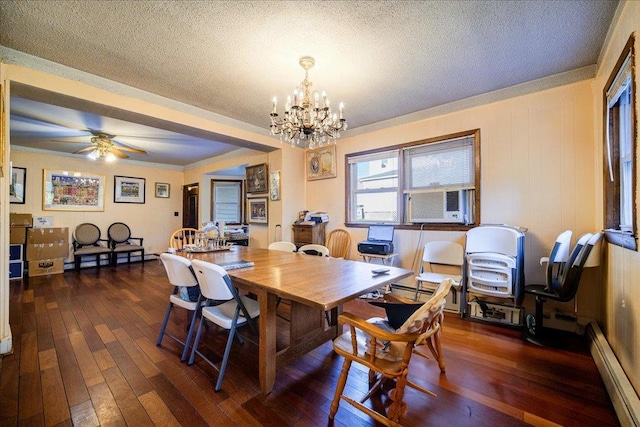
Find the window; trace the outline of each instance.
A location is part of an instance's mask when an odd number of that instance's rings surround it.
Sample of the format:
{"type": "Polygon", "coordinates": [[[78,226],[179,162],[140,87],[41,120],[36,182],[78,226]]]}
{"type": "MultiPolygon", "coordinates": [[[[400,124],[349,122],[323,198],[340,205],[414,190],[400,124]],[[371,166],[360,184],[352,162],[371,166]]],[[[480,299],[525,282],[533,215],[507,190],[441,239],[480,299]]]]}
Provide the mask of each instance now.
{"type": "Polygon", "coordinates": [[[459,228],[463,225],[473,224],[479,216],[479,169],[479,129],[369,152],[347,155],[347,222],[350,226],[383,222],[409,226],[415,224],[429,224],[436,228],[459,228]]]}
{"type": "Polygon", "coordinates": [[[350,175],[350,186],[353,190],[350,194],[350,205],[351,209],[350,222],[398,222],[398,207],[399,203],[398,190],[398,150],[393,150],[373,154],[349,157],[348,159],[350,175]]]}
{"type": "Polygon", "coordinates": [[[238,224],[243,222],[242,214],[243,210],[242,205],[243,198],[242,189],[242,181],[234,181],[212,180],[212,216],[215,221],[223,221],[229,224],[238,224]]]}
{"type": "Polygon", "coordinates": [[[605,175],[604,180],[605,224],[608,240],[612,243],[637,250],[636,238],[637,234],[636,213],[635,207],[636,187],[635,176],[636,172],[635,155],[636,150],[635,129],[636,114],[634,105],[635,93],[634,83],[635,79],[634,68],[634,38],[632,34],[605,88],[604,95],[605,117],[604,134],[605,175]]]}

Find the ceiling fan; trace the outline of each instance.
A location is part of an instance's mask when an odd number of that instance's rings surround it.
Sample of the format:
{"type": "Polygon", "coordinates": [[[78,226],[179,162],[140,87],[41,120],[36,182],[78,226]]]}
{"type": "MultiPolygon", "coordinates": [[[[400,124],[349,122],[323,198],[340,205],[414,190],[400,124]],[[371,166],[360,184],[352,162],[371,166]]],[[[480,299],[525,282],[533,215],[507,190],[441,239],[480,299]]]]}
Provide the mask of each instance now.
{"type": "Polygon", "coordinates": [[[111,135],[104,132],[95,131],[91,130],[93,137],[91,137],[91,145],[76,151],[72,154],[79,154],[88,153],[88,157],[92,160],[103,159],[109,162],[116,160],[116,157],[124,159],[129,157],[124,151],[128,152],[147,155],[146,151],[122,145],[115,140],[114,141],[115,135],[111,135]]]}

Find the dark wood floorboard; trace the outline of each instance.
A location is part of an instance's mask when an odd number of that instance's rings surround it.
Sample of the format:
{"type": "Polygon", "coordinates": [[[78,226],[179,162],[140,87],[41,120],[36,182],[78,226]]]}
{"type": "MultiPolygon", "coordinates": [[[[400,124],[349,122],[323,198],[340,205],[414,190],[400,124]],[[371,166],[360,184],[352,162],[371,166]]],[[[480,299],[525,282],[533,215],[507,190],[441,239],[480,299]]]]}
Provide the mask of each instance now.
{"type": "MultiPolygon", "coordinates": [[[[259,391],[257,347],[249,342],[234,344],[221,393],[212,391],[218,373],[201,359],[192,367],[178,361],[182,346],[166,336],[160,348],[155,345],[171,288],[160,263],[152,262],[70,272],[59,275],[10,282],[10,320],[13,336],[14,352],[0,359],[0,426],[27,425],[132,426],[173,425],[196,426],[326,426],[335,385],[343,362],[328,342],[279,370],[273,392],[266,396],[259,391]]],[[[413,358],[409,375],[418,383],[438,394],[435,399],[408,388],[405,399],[409,407],[403,423],[407,426],[595,426],[602,427],[619,425],[604,385],[582,339],[576,336],[565,350],[538,347],[523,341],[519,331],[495,325],[470,321],[447,312],[443,333],[443,347],[448,370],[442,375],[433,359],[413,358]]],[[[212,324],[204,331],[201,348],[212,360],[220,360],[227,336],[212,324]]],[[[359,427],[376,425],[369,417],[342,401],[333,426],[359,427]]],[[[367,391],[367,371],[354,363],[344,392],[357,398],[367,391]]],[[[358,299],[347,304],[345,310],[367,317],[383,315],[383,311],[358,299]]],[[[171,334],[186,338],[187,313],[175,309],[168,329],[171,334]]],[[[379,410],[389,404],[388,390],[384,390],[365,403],[379,410]]],[[[286,303],[281,305],[282,317],[288,316],[286,303]]]]}

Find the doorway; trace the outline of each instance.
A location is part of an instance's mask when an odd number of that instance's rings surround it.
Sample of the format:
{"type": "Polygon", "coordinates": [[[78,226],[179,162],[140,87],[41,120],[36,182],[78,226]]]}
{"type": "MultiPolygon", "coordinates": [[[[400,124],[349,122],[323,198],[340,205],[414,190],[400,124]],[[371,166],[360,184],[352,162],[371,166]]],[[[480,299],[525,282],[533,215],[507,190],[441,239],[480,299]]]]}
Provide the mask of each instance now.
{"type": "Polygon", "coordinates": [[[193,228],[198,229],[198,217],[199,195],[199,184],[196,183],[183,186],[183,228],[193,228]]]}

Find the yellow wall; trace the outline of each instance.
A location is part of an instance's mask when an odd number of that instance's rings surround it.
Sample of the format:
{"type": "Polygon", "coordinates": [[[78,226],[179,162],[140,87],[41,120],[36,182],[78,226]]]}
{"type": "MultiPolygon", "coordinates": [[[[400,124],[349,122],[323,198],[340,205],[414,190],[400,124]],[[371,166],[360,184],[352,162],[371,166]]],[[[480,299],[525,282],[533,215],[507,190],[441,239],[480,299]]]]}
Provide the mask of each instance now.
{"type": "MultiPolygon", "coordinates": [[[[600,209],[596,204],[596,166],[591,88],[591,80],[577,83],[478,107],[426,120],[340,140],[337,147],[338,179],[314,181],[307,183],[307,204],[310,209],[327,209],[330,215],[330,228],[343,225],[345,214],[344,190],[345,184],[345,154],[479,128],[481,143],[481,218],[483,223],[503,223],[527,228],[526,243],[525,277],[527,283],[544,283],[544,270],[539,264],[540,257],[547,256],[558,234],[567,229],[573,230],[575,235],[598,230],[600,209]]],[[[578,296],[579,316],[587,318],[601,318],[596,301],[590,297],[597,289],[598,272],[587,272],[578,296]]],[[[419,235],[419,231],[397,230],[396,241],[400,254],[396,264],[408,268],[412,268],[419,235]]],[[[464,243],[464,232],[425,232],[422,242],[445,239],[464,243]]],[[[356,243],[366,237],[366,229],[351,228],[353,242],[351,258],[356,254],[356,243]]],[[[562,311],[573,312],[573,303],[558,306],[562,311]]],[[[573,328],[570,324],[564,325],[560,320],[556,327],[573,328]]],[[[525,304],[532,310],[533,300],[527,298],[525,304]]],[[[555,306],[549,302],[549,310],[555,306]]]]}
{"type": "MultiPolygon", "coordinates": [[[[602,326],[607,339],[638,394],[640,393],[640,321],[640,253],[611,245],[606,245],[605,271],[602,286],[594,296],[603,299],[605,316],[602,326]]],[[[597,76],[593,85],[594,119],[597,158],[598,163],[596,188],[601,196],[603,185],[603,109],[602,100],[604,87],[631,34],[636,32],[635,53],[635,88],[636,114],[640,113],[640,48],[640,2],[630,1],[625,4],[600,61],[597,76]]],[[[636,122],[636,142],[640,144],[640,127],[636,122]]],[[[640,183],[640,171],[636,168],[636,183],[640,183]]],[[[636,152],[636,165],[640,165],[640,153],[636,152]]],[[[640,195],[636,194],[636,203],[640,203],[640,195]]],[[[600,221],[602,215],[600,210],[596,214],[600,221]]],[[[600,197],[598,206],[601,210],[602,201],[600,197]]],[[[640,225],[640,216],[635,222],[640,225]]],[[[640,191],[640,185],[635,190],[640,191]]]]}
{"type": "Polygon", "coordinates": [[[30,213],[34,216],[52,216],[56,227],[68,227],[71,233],[78,224],[85,222],[95,223],[101,230],[103,238],[107,238],[107,229],[112,222],[125,222],[131,229],[133,237],[144,237],[144,245],[146,253],[159,253],[165,251],[172,231],[182,226],[182,194],[183,174],[181,170],[133,165],[122,162],[109,163],[88,161],[81,158],[56,156],[24,151],[11,150],[11,159],[14,166],[27,168],[25,204],[10,204],[10,212],[30,213]],[[42,211],[43,169],[76,171],[103,175],[105,179],[104,212],[60,211],[42,211]],[[145,204],[114,203],[114,175],[144,178],[146,181],[145,204]],[[170,198],[155,198],[155,182],[170,183],[170,198]],[[179,212],[181,216],[174,216],[174,212],[179,212]]]}

